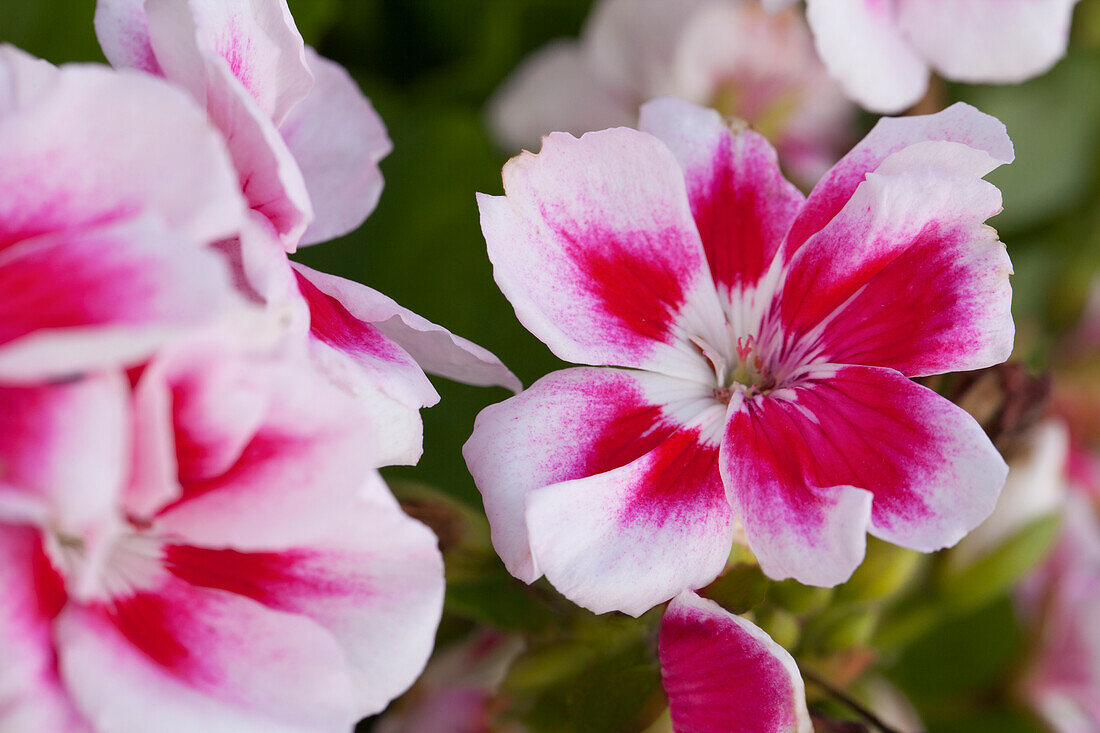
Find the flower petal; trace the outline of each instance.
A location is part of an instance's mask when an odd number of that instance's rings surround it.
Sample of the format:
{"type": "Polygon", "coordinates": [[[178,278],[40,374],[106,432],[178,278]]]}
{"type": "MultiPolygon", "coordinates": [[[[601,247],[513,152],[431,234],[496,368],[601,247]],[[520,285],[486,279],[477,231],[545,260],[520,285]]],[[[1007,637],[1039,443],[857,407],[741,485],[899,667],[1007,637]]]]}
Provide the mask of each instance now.
{"type": "Polygon", "coordinates": [[[330,240],[357,229],[374,209],[382,193],[383,179],[378,163],[391,151],[392,145],[383,122],[346,69],[306,47],[306,59],[316,81],[307,97],[291,109],[279,130],[302,172],[314,209],[315,217],[303,236],[301,244],[306,245],[330,240]]]}
{"type": "MultiPolygon", "coordinates": [[[[394,343],[426,371],[457,381],[478,386],[501,386],[517,392],[521,387],[519,381],[493,354],[402,307],[384,294],[348,280],[319,272],[295,263],[294,267],[300,279],[308,281],[319,292],[328,297],[331,305],[340,309],[350,318],[371,326],[394,343]]],[[[418,391],[421,399],[427,399],[429,394],[422,384],[418,391]]],[[[434,404],[435,400],[423,404],[434,404]]]]}
{"type": "Polygon", "coordinates": [[[228,270],[213,251],[197,250],[190,241],[167,229],[156,218],[146,217],[98,227],[47,234],[0,251],[0,347],[0,378],[21,381],[57,378],[92,369],[130,365],[182,330],[214,321],[216,317],[240,305],[229,280],[228,270]]]}
{"type": "Polygon", "coordinates": [[[885,540],[928,553],[954,544],[992,512],[1008,469],[980,427],[967,413],[929,390],[888,369],[844,366],[821,366],[797,383],[764,396],[732,402],[722,456],[723,476],[761,566],[772,577],[793,577],[806,584],[833,585],[846,579],[862,557],[864,529],[885,540]]]}
{"type": "Polygon", "coordinates": [[[514,306],[521,322],[563,359],[579,363],[640,367],[669,374],[712,380],[712,369],[689,339],[696,336],[713,345],[726,345],[724,320],[689,206],[682,172],[670,151],[651,135],[621,128],[587,134],[579,140],[565,134],[548,135],[540,155],[524,154],[512,159],[504,168],[505,197],[479,196],[482,224],[498,285],[514,306]]]}
{"type": "Polygon", "coordinates": [[[898,29],[896,13],[899,0],[807,0],[807,18],[813,31],[818,52],[831,74],[841,85],[849,96],[871,112],[896,113],[918,102],[925,93],[929,74],[927,64],[917,53],[898,29]]]}
{"type": "Polygon", "coordinates": [[[527,497],[533,491],[549,485],[595,475],[622,467],[652,450],[708,406],[710,394],[694,383],[647,373],[587,368],[577,368],[554,372],[515,397],[484,409],[476,418],[474,430],[462,452],[483,498],[495,548],[512,574],[529,584],[543,574],[531,553],[526,516],[527,497]]]}
{"type": "Polygon", "coordinates": [[[63,676],[75,700],[97,729],[134,733],[147,730],[151,720],[163,733],[193,733],[196,729],[213,733],[346,733],[356,720],[352,679],[342,651],[333,636],[307,617],[275,611],[240,595],[192,586],[166,573],[157,584],[101,603],[68,607],[58,621],[57,634],[63,676]]]}
{"type": "Polygon", "coordinates": [[[164,75],[150,41],[145,8],[146,0],[97,0],[94,19],[96,35],[104,55],[112,66],[119,68],[134,68],[157,76],[164,75]]]}
{"type": "Polygon", "coordinates": [[[221,58],[267,117],[279,125],[294,105],[307,95],[314,81],[304,55],[304,44],[285,0],[189,0],[183,3],[172,0],[146,0],[143,8],[132,0],[105,0],[97,4],[96,30],[105,54],[114,66],[149,68],[149,50],[164,75],[188,88],[200,102],[206,100],[198,51],[221,58]]]}
{"type": "Polygon", "coordinates": [[[252,0],[235,0],[229,6],[207,0],[183,4],[172,0],[151,0],[146,6],[151,45],[167,78],[185,88],[205,107],[211,122],[222,132],[237,171],[240,189],[251,207],[272,221],[289,252],[294,250],[314,214],[302,173],[276,127],[293,103],[306,95],[312,79],[304,60],[300,39],[291,22],[287,28],[281,14],[290,12],[272,3],[255,3],[265,8],[243,26],[272,33],[280,40],[276,41],[262,34],[252,39],[234,36],[225,25],[238,15],[248,17],[244,3],[252,4],[252,0]],[[252,43],[261,48],[258,54],[280,68],[268,68],[263,61],[253,70],[254,57],[237,53],[233,47],[252,43]],[[250,77],[252,72],[276,75],[275,83],[250,77]],[[285,63],[302,67],[296,73],[281,68],[285,63]],[[258,16],[263,16],[263,30],[257,27],[258,16]]]}
{"type": "Polygon", "coordinates": [[[245,198],[253,210],[261,213],[271,221],[288,251],[294,251],[313,217],[313,209],[303,174],[276,128],[262,113],[220,60],[210,63],[207,73],[208,112],[211,120],[222,132],[227,141],[245,198]]]}
{"type": "Polygon", "coordinates": [[[955,142],[988,154],[992,162],[973,156],[960,156],[948,161],[938,161],[956,173],[983,176],[998,164],[1011,162],[1014,157],[1013,147],[1002,122],[964,103],[957,103],[942,111],[931,115],[880,119],[870,133],[833,167],[814,188],[803,210],[794,223],[783,249],[787,260],[811,236],[820,230],[847,205],[859,185],[890,156],[918,143],[933,141],[955,142]]]}
{"type": "Polygon", "coordinates": [[[312,545],[275,552],[242,552],[175,545],[166,548],[165,564],[175,576],[193,585],[243,595],[274,610],[307,616],[331,633],[340,645],[354,671],[354,687],[358,692],[358,716],[379,712],[388,702],[409,687],[427,662],[440,616],[443,596],[443,568],[435,537],[427,528],[406,516],[394,502],[363,498],[321,539],[312,545]]]}
{"type": "Polygon", "coordinates": [[[581,45],[587,64],[602,82],[618,89],[620,94],[632,94],[639,102],[655,96],[670,93],[671,70],[684,25],[693,15],[695,9],[704,4],[705,0],[681,0],[675,4],[660,0],[604,0],[596,4],[583,29],[581,45]]]}
{"type": "MultiPolygon", "coordinates": [[[[113,519],[128,462],[130,434],[128,385],[120,375],[102,375],[61,383],[23,387],[0,386],[0,501],[19,499],[58,529],[79,535],[99,523],[113,519]]],[[[0,521],[15,521],[19,518],[0,516],[0,521]]]]}
{"type": "Polygon", "coordinates": [[[39,534],[34,528],[0,524],[0,647],[5,655],[0,670],[0,731],[48,731],[52,733],[92,733],[91,729],[73,704],[59,677],[52,635],[52,624],[65,599],[62,583],[43,550],[39,534]]]}
{"type": "Polygon", "coordinates": [[[786,233],[804,201],[802,194],[784,179],[779,169],[775,151],[762,135],[723,120],[717,112],[672,98],[664,98],[646,104],[641,111],[640,129],[655,135],[672,150],[684,172],[691,207],[715,282],[728,304],[739,303],[741,294],[754,288],[770,266],[786,233]]]}
{"type": "Polygon", "coordinates": [[[957,143],[928,141],[894,154],[862,183],[843,210],[793,256],[778,309],[788,338],[789,359],[892,367],[910,376],[983,368],[1004,361],[1012,351],[1014,328],[1011,313],[1011,262],[995,231],[981,222],[1000,211],[1001,198],[998,189],[977,177],[946,172],[930,162],[940,158],[958,160],[971,157],[989,160],[989,155],[957,143]]]}
{"type": "Polygon", "coordinates": [[[804,685],[794,659],[762,630],[743,618],[731,614],[712,601],[701,598],[691,592],[683,592],[671,602],[661,622],[659,648],[663,685],[668,696],[674,730],[689,733],[812,733],[812,725],[806,703],[804,685]]]}
{"type": "Polygon", "coordinates": [[[719,475],[717,435],[721,422],[722,406],[717,404],[632,463],[597,475],[547,486],[528,494],[527,517],[532,553],[538,566],[556,589],[572,601],[596,613],[618,610],[636,617],[684,590],[706,586],[723,570],[733,545],[734,518],[719,475]]]}
{"type": "Polygon", "coordinates": [[[634,124],[638,113],[636,102],[630,95],[601,81],[576,42],[563,40],[550,43],[534,52],[523,61],[490,100],[488,110],[489,124],[501,146],[509,151],[537,149],[543,136],[555,130],[581,136],[584,132],[634,124]]]}
{"type": "Polygon", "coordinates": [[[1047,71],[1066,53],[1073,10],[1077,0],[899,0],[897,21],[900,30],[936,70],[952,80],[968,82],[1019,82],[1047,71]]]}
{"type": "Polygon", "coordinates": [[[238,549],[277,548],[309,540],[342,516],[349,501],[358,493],[375,460],[370,428],[353,398],[327,382],[304,357],[271,362],[233,355],[232,346],[222,343],[186,344],[157,356],[164,364],[148,374],[148,378],[164,380],[173,398],[172,429],[181,495],[154,516],[157,529],[203,544],[232,546],[238,549]]]}
{"type": "MultiPolygon", "coordinates": [[[[335,280],[345,294],[368,290],[363,286],[301,267],[295,270],[299,289],[309,306],[310,316],[310,331],[313,338],[350,357],[367,375],[369,381],[380,385],[385,392],[415,409],[437,404],[439,396],[416,361],[403,349],[371,323],[355,317],[341,301],[317,287],[309,277],[331,284],[335,280]]],[[[366,297],[376,294],[371,290],[366,297]]]]}
{"type": "Polygon", "coordinates": [[[54,231],[102,224],[146,213],[156,215],[182,236],[203,244],[233,235],[240,226],[243,211],[235,174],[225,154],[224,144],[200,110],[175,88],[143,75],[121,74],[92,66],[70,66],[55,70],[13,48],[0,48],[0,77],[9,79],[8,102],[0,112],[0,187],[8,193],[0,203],[0,249],[21,240],[54,231]]]}

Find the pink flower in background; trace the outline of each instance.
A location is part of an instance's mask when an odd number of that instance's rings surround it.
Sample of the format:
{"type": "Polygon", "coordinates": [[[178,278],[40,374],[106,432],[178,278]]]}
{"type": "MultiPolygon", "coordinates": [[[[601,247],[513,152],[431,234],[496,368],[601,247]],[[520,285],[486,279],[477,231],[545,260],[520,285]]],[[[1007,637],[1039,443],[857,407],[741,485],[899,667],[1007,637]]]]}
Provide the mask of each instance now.
{"type": "Polygon", "coordinates": [[[658,96],[673,95],[746,120],[776,144],[782,165],[810,186],[834,163],[850,142],[854,107],[847,102],[816,56],[808,29],[795,11],[769,16],[755,0],[601,0],[594,8],[579,41],[557,41],[536,52],[517,69],[490,103],[490,123],[498,140],[509,149],[536,149],[542,136],[553,131],[580,133],[621,125],[635,126],[640,104],[658,96]]]}
{"type": "Polygon", "coordinates": [[[192,101],[165,83],[134,74],[122,74],[91,66],[54,67],[9,47],[0,47],[0,187],[4,192],[0,212],[0,381],[24,381],[65,376],[87,369],[118,366],[139,361],[180,330],[216,320],[235,302],[229,271],[210,244],[237,231],[245,213],[222,141],[192,101]]]}
{"type": "Polygon", "coordinates": [[[679,733],[811,733],[813,729],[806,703],[803,680],[791,655],[754,624],[721,608],[718,604],[686,591],[676,597],[667,608],[660,627],[659,652],[663,684],[669,699],[673,731],[679,733]]]}
{"type": "Polygon", "coordinates": [[[390,709],[373,729],[379,733],[522,733],[528,729],[517,721],[497,721],[495,697],[511,665],[523,650],[524,643],[521,637],[492,630],[483,630],[439,652],[431,662],[413,689],[390,709]]]}
{"type": "Polygon", "coordinates": [[[1048,419],[1032,428],[1020,442],[1020,446],[1007,456],[1009,469],[1005,484],[993,513],[980,525],[951,550],[947,558],[948,565],[959,567],[970,565],[993,552],[1034,521],[1055,516],[1063,506],[1067,496],[1066,468],[1069,455],[1069,435],[1066,425],[1059,419],[1048,419]]]}
{"type": "Polygon", "coordinates": [[[482,223],[496,280],[523,324],[564,360],[592,365],[552,373],[518,396],[482,411],[463,453],[484,499],[495,548],[513,575],[529,583],[543,574],[564,596],[598,613],[616,609],[637,615],[687,589],[704,587],[725,567],[738,521],[766,574],[818,586],[845,581],[864,556],[865,534],[926,552],[954,544],[990,514],[1004,481],[1007,467],[977,423],[966,412],[908,378],[993,365],[1012,350],[1010,261],[994,230],[982,223],[1000,210],[1000,193],[981,177],[1014,156],[1002,124],[961,103],[933,116],[884,120],[817,185],[807,201],[778,172],[774,151],[759,134],[726,125],[716,112],[668,98],[643,107],[640,131],[616,129],[583,136],[550,135],[540,155],[522,154],[504,168],[505,197],[480,196],[482,223]]]}
{"type": "Polygon", "coordinates": [[[1057,733],[1092,733],[1100,728],[1100,622],[1100,509],[1087,493],[1081,491],[1071,495],[1063,515],[1061,536],[1051,555],[1039,569],[1021,588],[1018,594],[1021,610],[1036,635],[1034,655],[1021,686],[1024,696],[1057,733]]]}
{"type": "Polygon", "coordinates": [[[404,515],[373,469],[372,436],[353,400],[301,361],[242,355],[229,341],[176,342],[130,376],[104,372],[57,385],[0,387],[0,555],[0,643],[5,657],[0,679],[0,729],[13,731],[214,733],[347,731],[363,716],[376,712],[411,684],[428,658],[441,610],[443,590],[442,562],[431,531],[404,515]]]}
{"type": "MultiPolygon", "coordinates": [[[[1078,0],[807,0],[806,12],[822,61],[848,95],[867,109],[878,112],[898,112],[918,102],[925,95],[930,69],[953,81],[976,83],[1015,83],[1046,72],[1066,53],[1073,10],[1078,0]]],[[[773,12],[793,4],[796,0],[762,0],[773,12]]]]}
{"type": "Polygon", "coordinates": [[[284,0],[98,0],[95,25],[105,54],[115,66],[140,69],[172,80],[205,105],[211,121],[222,131],[237,167],[241,188],[254,213],[230,248],[241,280],[270,308],[276,320],[290,320],[320,366],[340,386],[363,396],[377,429],[380,464],[416,464],[423,448],[420,410],[440,400],[423,369],[460,381],[519,390],[519,380],[491,353],[406,310],[381,293],[360,284],[289,263],[285,253],[347,233],[358,227],[375,207],[384,184],[378,163],[392,148],[382,122],[347,71],[305,46],[284,0]]]}

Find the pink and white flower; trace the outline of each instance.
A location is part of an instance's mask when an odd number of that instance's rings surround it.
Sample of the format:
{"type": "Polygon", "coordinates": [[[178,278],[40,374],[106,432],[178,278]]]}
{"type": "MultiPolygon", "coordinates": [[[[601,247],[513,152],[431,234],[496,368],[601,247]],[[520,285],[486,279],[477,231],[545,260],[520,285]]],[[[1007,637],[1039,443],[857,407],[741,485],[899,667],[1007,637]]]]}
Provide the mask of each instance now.
{"type": "MultiPolygon", "coordinates": [[[[949,80],[976,83],[1015,83],[1046,72],[1065,54],[1074,7],[1079,0],[806,0],[806,13],[821,59],[848,95],[870,111],[899,112],[923,98],[932,69],[949,80]]],[[[796,0],[764,0],[764,5],[775,12],[792,4],[796,0]]]]}
{"type": "Polygon", "coordinates": [[[371,433],[353,399],[317,374],[308,363],[240,354],[225,341],[186,341],[163,348],[147,366],[130,374],[104,372],[53,385],[0,387],[0,647],[5,651],[0,683],[0,730],[71,733],[301,731],[346,732],[362,717],[378,711],[412,683],[427,659],[442,608],[442,562],[431,531],[404,515],[372,467],[371,433]]]}
{"type": "Polygon", "coordinates": [[[1034,654],[1021,686],[1024,697],[1058,733],[1089,733],[1100,729],[1100,643],[1100,597],[1100,506],[1090,502],[1088,494],[1082,491],[1070,495],[1063,517],[1061,536],[1052,554],[1032,577],[1023,585],[1018,594],[1021,608],[1036,637],[1034,654]]]}
{"type": "Polygon", "coordinates": [[[826,587],[846,580],[863,557],[866,533],[925,552],[952,545],[989,515],[1005,480],[1006,465],[978,425],[966,412],[908,378],[993,365],[1012,350],[1010,261],[994,230],[982,223],[1000,210],[1000,193],[981,177],[1014,156],[1002,124],[961,103],[933,116],[883,120],[805,198],[780,176],[774,151],[759,134],[726,124],[716,112],[665,98],[644,106],[639,130],[617,129],[584,135],[550,134],[539,155],[522,154],[504,166],[505,197],[479,196],[483,225],[496,280],[523,324],[564,360],[590,365],[549,374],[522,394],[482,411],[463,453],[483,497],[495,547],[512,574],[528,583],[543,575],[565,596],[594,612],[618,610],[637,615],[687,589],[705,587],[725,566],[738,522],[766,574],[826,587]]]}
{"type": "Polygon", "coordinates": [[[272,310],[276,320],[291,320],[320,366],[341,386],[365,396],[382,441],[380,462],[414,464],[421,454],[422,427],[418,411],[440,400],[423,370],[475,385],[499,385],[518,391],[520,383],[494,355],[405,309],[374,289],[290,263],[286,256],[301,244],[314,244],[356,229],[376,206],[384,183],[377,163],[392,149],[385,127],[348,72],[304,45],[285,0],[98,0],[95,26],[106,57],[117,67],[133,68],[170,79],[205,106],[211,121],[222,131],[237,168],[241,189],[253,212],[239,239],[230,246],[240,279],[272,310]]]}
{"type": "Polygon", "coordinates": [[[812,733],[813,728],[807,708],[803,681],[794,659],[762,630],[747,620],[726,611],[717,604],[686,591],[669,604],[661,623],[659,649],[663,685],[669,699],[673,732],[681,733],[812,733]]]}
{"type": "Polygon", "coordinates": [[[288,252],[300,245],[324,241],[357,228],[377,204],[384,183],[377,163],[392,149],[382,121],[345,70],[306,47],[283,0],[98,0],[94,23],[106,58],[116,67],[137,69],[166,78],[184,88],[205,108],[212,122],[222,131],[236,165],[241,187],[250,206],[270,222],[288,252]]]}
{"type": "Polygon", "coordinates": [[[235,301],[227,267],[210,244],[236,233],[245,212],[221,138],[189,99],[167,84],[134,74],[122,74],[92,66],[54,67],[10,47],[0,47],[0,187],[4,192],[0,208],[0,381],[30,381],[137,362],[183,329],[218,320],[235,301]]]}
{"type": "Polygon", "coordinates": [[[510,150],[535,149],[543,135],[556,130],[576,134],[620,125],[635,126],[640,104],[661,95],[673,95],[749,121],[776,144],[782,164],[810,186],[834,163],[849,143],[854,110],[818,60],[805,22],[793,10],[770,17],[754,0],[603,0],[596,5],[583,30],[581,41],[554,41],[523,62],[490,103],[490,122],[497,139],[510,150]]]}

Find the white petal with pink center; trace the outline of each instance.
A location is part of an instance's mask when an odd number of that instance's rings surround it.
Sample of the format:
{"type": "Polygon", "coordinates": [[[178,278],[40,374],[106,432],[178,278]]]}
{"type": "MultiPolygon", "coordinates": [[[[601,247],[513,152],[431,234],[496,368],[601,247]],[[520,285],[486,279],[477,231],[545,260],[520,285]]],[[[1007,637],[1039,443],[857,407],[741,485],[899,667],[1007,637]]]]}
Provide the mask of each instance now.
{"type": "Polygon", "coordinates": [[[206,245],[235,233],[242,220],[242,204],[222,141],[191,101],[167,85],[135,74],[120,74],[89,66],[53,67],[6,46],[0,50],[0,184],[9,193],[0,204],[0,287],[6,295],[0,309],[0,375],[7,380],[29,381],[133,363],[180,330],[214,321],[236,306],[226,268],[206,245]]]}
{"type": "Polygon", "coordinates": [[[373,468],[372,434],[355,399],[330,384],[303,355],[277,358],[241,353],[234,344],[206,337],[176,344],[134,375],[134,395],[121,375],[41,387],[5,387],[0,393],[5,409],[0,431],[0,454],[12,469],[0,486],[1,637],[18,639],[20,666],[0,673],[0,727],[40,717],[66,733],[86,718],[90,730],[140,733],[152,725],[163,731],[348,731],[359,718],[375,713],[410,685],[427,661],[442,608],[442,563],[433,533],[403,513],[373,468]],[[20,590],[30,583],[55,590],[34,592],[50,609],[31,608],[20,590]],[[139,434],[130,435],[130,406],[139,434]]]}
{"type": "Polygon", "coordinates": [[[293,332],[303,337],[318,364],[340,387],[358,394],[383,436],[377,458],[380,463],[415,463],[421,454],[422,430],[418,410],[439,400],[423,370],[478,385],[502,385],[518,390],[519,382],[492,354],[413,314],[371,289],[300,267],[296,276],[285,256],[300,246],[345,234],[359,226],[376,205],[384,183],[378,163],[392,148],[383,123],[346,70],[304,46],[285,1],[235,0],[220,3],[209,0],[99,0],[95,23],[104,52],[116,66],[141,68],[180,85],[205,106],[210,119],[222,133],[236,165],[239,184],[252,210],[238,237],[225,245],[244,287],[266,305],[273,322],[289,321],[293,332]]]}
{"type": "Polygon", "coordinates": [[[526,393],[483,412],[463,453],[484,498],[495,546],[512,572],[529,583],[543,573],[564,595],[593,610],[638,614],[684,590],[704,586],[720,571],[738,518],[767,574],[830,586],[845,580],[862,559],[866,532],[925,552],[953,544],[989,514],[1005,479],[1005,465],[972,417],[906,377],[987,366],[1007,357],[1012,341],[1008,257],[984,219],[999,211],[999,193],[980,178],[1012,155],[1003,125],[964,105],[927,118],[885,121],[805,199],[779,175],[775,153],[760,136],[689,103],[666,99],[646,105],[642,132],[613,130],[582,136],[550,135],[540,156],[524,154],[505,167],[505,197],[481,197],[483,225],[496,279],[524,324],[564,359],[643,370],[573,369],[543,379],[526,393]]]}
{"type": "Polygon", "coordinates": [[[813,729],[806,703],[803,681],[794,659],[762,630],[744,618],[731,614],[712,601],[684,591],[670,603],[661,622],[659,648],[663,685],[669,699],[673,730],[677,733],[811,733],[813,729]]]}
{"type": "Polygon", "coordinates": [[[285,0],[144,0],[98,0],[96,16],[97,34],[106,56],[115,66],[136,68],[163,76],[188,90],[205,108],[225,137],[238,171],[240,184],[252,208],[268,218],[287,251],[345,234],[359,226],[376,205],[383,185],[378,163],[392,148],[381,120],[345,70],[305,46],[285,0]]]}
{"type": "Polygon", "coordinates": [[[56,654],[51,636],[51,625],[65,598],[60,580],[43,550],[41,537],[33,527],[11,525],[0,522],[0,646],[5,654],[0,668],[0,731],[19,733],[26,731],[57,733],[94,733],[83,716],[74,706],[58,674],[56,654]]]}

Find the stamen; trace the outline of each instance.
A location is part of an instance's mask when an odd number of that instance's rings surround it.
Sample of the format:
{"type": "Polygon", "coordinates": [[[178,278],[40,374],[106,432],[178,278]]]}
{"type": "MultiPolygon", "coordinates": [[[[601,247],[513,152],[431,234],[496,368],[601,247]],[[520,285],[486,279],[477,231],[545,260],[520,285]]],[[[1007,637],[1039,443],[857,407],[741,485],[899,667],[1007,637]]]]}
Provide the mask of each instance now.
{"type": "Polygon", "coordinates": [[[706,341],[700,337],[696,336],[690,336],[689,341],[696,346],[704,357],[708,360],[716,374],[716,382],[721,385],[725,383],[728,366],[726,359],[706,341]]]}
{"type": "MultiPolygon", "coordinates": [[[[738,355],[739,361],[743,363],[747,360],[748,355],[755,349],[755,341],[754,337],[750,335],[747,338],[738,336],[736,348],[738,355]]],[[[759,363],[759,358],[757,358],[757,362],[759,363]]]]}

